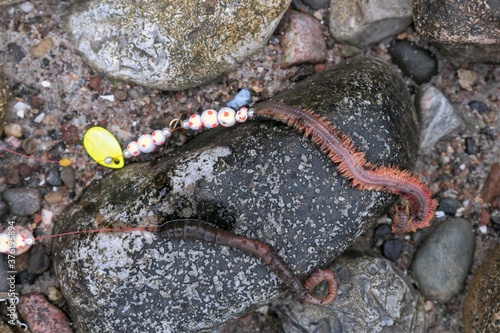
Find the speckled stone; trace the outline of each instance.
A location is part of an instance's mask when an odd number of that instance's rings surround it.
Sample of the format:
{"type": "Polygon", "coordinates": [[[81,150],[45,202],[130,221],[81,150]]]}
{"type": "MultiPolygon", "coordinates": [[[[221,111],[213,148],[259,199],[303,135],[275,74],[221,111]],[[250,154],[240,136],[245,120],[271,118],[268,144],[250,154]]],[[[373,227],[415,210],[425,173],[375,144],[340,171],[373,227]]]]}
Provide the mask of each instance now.
{"type": "Polygon", "coordinates": [[[465,333],[487,332],[500,332],[500,290],[499,286],[500,276],[500,245],[497,245],[475,274],[468,288],[464,301],[463,318],[464,316],[464,329],[465,333]]]}
{"type": "Polygon", "coordinates": [[[417,283],[422,294],[428,299],[437,301],[442,303],[446,303],[463,290],[464,284],[472,264],[475,244],[474,232],[469,221],[461,218],[456,218],[439,225],[429,236],[418,250],[412,263],[411,268],[411,272],[417,283]]]}
{"type": "Polygon", "coordinates": [[[0,65],[0,135],[2,134],[5,121],[5,119],[7,112],[7,108],[9,93],[9,91],[6,80],[0,65]]]}
{"type": "Polygon", "coordinates": [[[40,193],[37,189],[27,188],[13,188],[3,191],[3,198],[7,204],[9,208],[9,213],[15,215],[24,216],[31,215],[35,213],[40,210],[42,203],[42,198],[40,193]]]}
{"type": "Polygon", "coordinates": [[[219,1],[185,0],[187,1],[167,0],[136,2],[128,0],[98,0],[94,1],[79,2],[74,6],[68,20],[68,28],[72,33],[75,46],[91,66],[113,78],[165,90],[179,90],[201,85],[217,78],[235,68],[250,55],[265,45],[292,0],[274,0],[268,1],[256,0],[223,2],[219,1]]]}
{"type": "Polygon", "coordinates": [[[350,252],[338,258],[330,268],[337,272],[340,284],[338,296],[334,303],[325,307],[303,305],[290,298],[273,304],[275,310],[282,321],[285,333],[320,332],[326,333],[347,332],[380,333],[398,332],[415,333],[426,332],[424,304],[422,298],[412,285],[410,279],[402,272],[388,261],[383,259],[361,255],[355,252],[350,252]]]}
{"type": "Polygon", "coordinates": [[[330,32],[335,41],[359,47],[363,47],[380,41],[405,30],[411,23],[413,19],[412,8],[413,0],[330,0],[330,9],[329,26],[330,32]]]}
{"type": "Polygon", "coordinates": [[[457,62],[477,62],[500,63],[500,2],[496,0],[466,1],[431,0],[416,0],[414,4],[414,14],[415,28],[419,35],[440,48],[441,52],[457,62]]]}
{"type": "MultiPolygon", "coordinates": [[[[269,121],[251,121],[230,128],[205,131],[173,153],[152,163],[133,163],[92,184],[77,202],[67,208],[58,219],[54,232],[162,222],[181,217],[199,218],[218,226],[269,243],[302,278],[334,258],[393,204],[394,196],[385,193],[355,190],[343,179],[329,160],[306,138],[284,125],[269,121]]],[[[54,240],[53,248],[55,272],[72,311],[74,323],[81,331],[118,332],[145,332],[155,330],[169,332],[196,332],[213,329],[250,310],[283,296],[285,287],[258,259],[236,250],[199,241],[164,240],[151,233],[131,233],[84,234],[54,240]]],[[[351,137],[373,163],[390,163],[405,168],[413,166],[418,148],[416,114],[406,88],[393,69],[375,58],[358,57],[350,60],[299,83],[293,88],[275,96],[274,100],[311,109],[327,118],[351,137]]],[[[254,106],[264,108],[266,102],[254,106]]]]}

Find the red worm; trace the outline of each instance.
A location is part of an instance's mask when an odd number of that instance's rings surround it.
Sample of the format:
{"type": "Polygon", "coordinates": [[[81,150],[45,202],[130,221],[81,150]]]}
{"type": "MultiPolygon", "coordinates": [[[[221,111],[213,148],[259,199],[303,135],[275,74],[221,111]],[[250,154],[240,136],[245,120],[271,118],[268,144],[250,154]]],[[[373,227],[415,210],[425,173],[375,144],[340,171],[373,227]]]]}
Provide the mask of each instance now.
{"type": "Polygon", "coordinates": [[[229,232],[209,225],[203,221],[195,220],[181,220],[166,222],[158,227],[158,231],[161,237],[168,239],[195,239],[235,248],[239,250],[251,253],[261,259],[269,268],[274,273],[287,285],[292,293],[299,302],[320,305],[326,305],[330,304],[335,300],[338,288],[336,274],[332,271],[319,269],[308,278],[303,285],[299,279],[282,259],[270,249],[268,245],[262,242],[229,232]],[[328,284],[328,289],[327,294],[323,297],[314,296],[312,293],[315,287],[324,281],[328,284]]]}
{"type": "Polygon", "coordinates": [[[390,192],[407,198],[411,206],[411,210],[397,208],[392,229],[397,233],[402,233],[428,227],[437,207],[437,201],[431,198],[431,194],[426,184],[421,181],[418,177],[406,170],[401,170],[391,166],[377,166],[366,160],[364,152],[357,151],[350,139],[332,126],[329,121],[307,110],[277,102],[271,102],[254,109],[254,116],[262,117],[282,122],[311,138],[311,139],[333,162],[338,164],[338,169],[342,176],[351,180],[353,186],[363,190],[373,190],[390,192]]]}

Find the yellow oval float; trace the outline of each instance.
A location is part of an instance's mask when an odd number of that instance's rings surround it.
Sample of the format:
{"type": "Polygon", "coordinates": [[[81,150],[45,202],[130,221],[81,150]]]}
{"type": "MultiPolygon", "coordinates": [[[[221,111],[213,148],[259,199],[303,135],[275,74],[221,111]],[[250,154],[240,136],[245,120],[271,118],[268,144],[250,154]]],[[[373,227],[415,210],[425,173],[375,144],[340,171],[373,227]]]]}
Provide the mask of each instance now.
{"type": "Polygon", "coordinates": [[[97,126],[89,129],[85,134],[83,140],[83,144],[85,149],[91,158],[101,165],[110,168],[116,169],[123,168],[124,164],[124,157],[119,143],[115,137],[108,131],[101,127],[97,126]]]}

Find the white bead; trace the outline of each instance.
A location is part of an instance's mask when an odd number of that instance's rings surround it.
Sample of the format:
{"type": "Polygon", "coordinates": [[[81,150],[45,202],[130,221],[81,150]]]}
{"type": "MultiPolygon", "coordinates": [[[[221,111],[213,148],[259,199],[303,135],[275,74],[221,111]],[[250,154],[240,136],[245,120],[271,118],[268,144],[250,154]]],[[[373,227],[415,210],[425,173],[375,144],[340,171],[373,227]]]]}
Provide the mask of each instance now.
{"type": "Polygon", "coordinates": [[[132,156],[136,156],[140,155],[141,151],[139,150],[139,146],[137,142],[136,141],[132,141],[127,145],[127,149],[131,154],[132,156]]]}
{"type": "Polygon", "coordinates": [[[162,131],[160,130],[156,130],[152,133],[153,143],[153,144],[157,145],[161,145],[165,143],[166,139],[166,138],[162,131]]]}
{"type": "Polygon", "coordinates": [[[192,114],[187,121],[187,124],[190,129],[194,130],[198,130],[202,128],[203,126],[202,122],[202,118],[200,115],[196,114],[192,114]]]}
{"type": "Polygon", "coordinates": [[[104,160],[104,163],[110,165],[113,161],[112,157],[108,157],[110,156],[106,157],[104,160]]]}
{"type": "Polygon", "coordinates": [[[189,129],[189,120],[183,120],[181,124],[181,127],[184,129],[189,129]]]}
{"type": "Polygon", "coordinates": [[[227,107],[223,107],[218,113],[218,122],[224,127],[228,127],[232,126],[236,123],[235,114],[236,113],[234,109],[227,107]]]}
{"type": "Polygon", "coordinates": [[[166,137],[164,138],[167,138],[171,136],[171,130],[168,128],[163,128],[162,130],[162,134],[166,137]]]}
{"type": "Polygon", "coordinates": [[[244,106],[237,111],[235,119],[239,122],[245,122],[248,118],[248,108],[244,106]]]}
{"type": "Polygon", "coordinates": [[[10,238],[8,234],[6,233],[0,233],[0,252],[5,254],[9,252],[9,244],[10,238]]]}
{"type": "Polygon", "coordinates": [[[218,125],[217,115],[217,111],[212,109],[207,109],[202,113],[201,118],[202,123],[204,127],[209,128],[216,128],[218,125]]]}
{"type": "Polygon", "coordinates": [[[149,134],[144,134],[140,136],[139,137],[137,141],[139,150],[144,153],[150,153],[155,150],[155,146],[153,142],[153,137],[149,134]]]}

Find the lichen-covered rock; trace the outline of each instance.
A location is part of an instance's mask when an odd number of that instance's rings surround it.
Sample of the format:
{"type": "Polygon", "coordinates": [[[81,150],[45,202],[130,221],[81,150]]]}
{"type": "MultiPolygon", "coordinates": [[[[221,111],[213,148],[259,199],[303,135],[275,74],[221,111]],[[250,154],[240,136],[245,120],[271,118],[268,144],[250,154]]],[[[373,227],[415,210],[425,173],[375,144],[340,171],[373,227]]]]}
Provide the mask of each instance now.
{"type": "Polygon", "coordinates": [[[330,32],[332,36],[337,42],[362,47],[378,42],[388,37],[393,36],[406,29],[411,23],[413,19],[412,8],[413,0],[330,0],[330,13],[329,22],[330,32]]]}
{"type": "Polygon", "coordinates": [[[262,47],[271,35],[292,0],[265,0],[234,1],[228,2],[192,0],[181,1],[173,0],[144,1],[140,2],[127,0],[96,0],[76,3],[68,20],[68,25],[77,48],[92,67],[114,78],[165,90],[178,90],[196,86],[209,82],[236,67],[251,54],[262,47]]]}
{"type": "MultiPolygon", "coordinates": [[[[332,260],[351,244],[353,240],[391,206],[395,197],[386,193],[354,190],[347,180],[340,177],[334,165],[306,138],[284,125],[272,122],[251,121],[230,128],[205,131],[170,155],[150,163],[133,163],[92,184],[81,197],[60,216],[54,232],[124,225],[132,226],[164,222],[176,218],[198,218],[223,228],[266,242],[283,257],[300,277],[305,277],[317,267],[332,260]]],[[[53,247],[55,270],[60,280],[61,288],[69,303],[76,326],[83,332],[144,332],[156,330],[166,332],[195,332],[212,329],[231,319],[283,295],[283,284],[256,258],[236,250],[198,241],[163,240],[151,232],[82,234],[54,240],[53,247]]],[[[277,95],[274,99],[313,110],[343,130],[373,163],[390,163],[405,168],[412,167],[417,151],[417,136],[416,114],[404,84],[390,67],[377,59],[359,57],[318,74],[277,95]]]]}
{"type": "Polygon", "coordinates": [[[416,31],[423,37],[440,48],[443,53],[455,61],[495,63],[500,63],[500,2],[496,0],[466,1],[428,0],[416,0],[414,4],[414,18],[416,31]]]}
{"type": "Polygon", "coordinates": [[[289,298],[281,302],[275,302],[274,307],[283,324],[286,333],[316,332],[328,333],[345,332],[383,333],[395,332],[420,333],[425,332],[425,312],[422,298],[414,288],[406,275],[388,261],[383,259],[365,256],[352,252],[338,258],[330,268],[336,271],[340,282],[339,293],[334,303],[325,307],[315,307],[308,305],[303,305],[289,298]]]}

